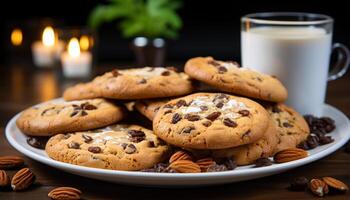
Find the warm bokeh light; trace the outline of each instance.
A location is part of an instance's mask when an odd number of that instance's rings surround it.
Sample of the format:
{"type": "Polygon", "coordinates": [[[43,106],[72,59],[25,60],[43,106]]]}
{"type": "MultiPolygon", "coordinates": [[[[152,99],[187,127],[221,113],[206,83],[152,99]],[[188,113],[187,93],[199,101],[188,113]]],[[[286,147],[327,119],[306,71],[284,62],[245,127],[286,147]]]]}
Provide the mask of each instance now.
{"type": "Polygon", "coordinates": [[[82,36],[81,37],[79,43],[80,43],[80,47],[82,51],[87,51],[89,49],[90,45],[89,37],[85,35],[84,35],[82,36]]]}
{"type": "Polygon", "coordinates": [[[73,57],[78,57],[80,54],[80,49],[79,42],[77,38],[73,38],[69,41],[68,48],[68,54],[73,57]]]}
{"type": "Polygon", "coordinates": [[[15,46],[20,46],[22,44],[23,38],[23,34],[21,30],[21,29],[16,28],[12,31],[11,36],[11,43],[15,46]]]}
{"type": "Polygon", "coordinates": [[[49,26],[45,28],[43,32],[42,39],[44,46],[54,46],[55,42],[55,36],[54,29],[51,27],[49,26]]]}

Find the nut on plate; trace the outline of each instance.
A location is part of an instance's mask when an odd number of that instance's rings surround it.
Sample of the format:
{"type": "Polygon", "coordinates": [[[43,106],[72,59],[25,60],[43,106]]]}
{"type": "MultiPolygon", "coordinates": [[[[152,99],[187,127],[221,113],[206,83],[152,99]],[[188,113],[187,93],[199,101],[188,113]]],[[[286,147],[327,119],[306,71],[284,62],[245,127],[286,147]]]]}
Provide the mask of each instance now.
{"type": "Polygon", "coordinates": [[[82,198],[80,197],[82,193],[81,191],[75,188],[71,187],[59,187],[52,190],[48,193],[48,197],[49,197],[54,200],[77,200],[82,198]]]}
{"type": "Polygon", "coordinates": [[[169,167],[177,172],[184,173],[200,173],[201,171],[201,170],[200,166],[192,161],[188,160],[179,160],[172,162],[169,166],[169,167]]]}
{"type": "Polygon", "coordinates": [[[283,163],[292,161],[304,158],[308,156],[308,152],[302,149],[298,148],[290,148],[277,152],[274,156],[274,161],[277,163],[283,163]]]}
{"type": "Polygon", "coordinates": [[[205,158],[197,160],[196,162],[197,166],[198,164],[202,172],[206,172],[209,167],[214,164],[215,164],[215,162],[212,158],[208,157],[210,158],[205,158]]]}
{"type": "Polygon", "coordinates": [[[190,160],[191,162],[192,158],[186,151],[180,150],[178,151],[177,151],[170,157],[169,162],[169,163],[173,163],[174,161],[181,160],[190,160]]]}

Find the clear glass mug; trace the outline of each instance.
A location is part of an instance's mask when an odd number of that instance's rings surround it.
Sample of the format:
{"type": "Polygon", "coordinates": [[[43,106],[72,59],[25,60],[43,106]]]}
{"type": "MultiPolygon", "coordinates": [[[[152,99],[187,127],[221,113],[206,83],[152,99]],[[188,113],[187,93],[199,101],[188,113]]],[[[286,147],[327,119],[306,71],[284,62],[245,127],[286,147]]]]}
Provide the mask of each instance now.
{"type": "Polygon", "coordinates": [[[333,19],[328,16],[319,14],[301,13],[275,12],[277,13],[258,13],[245,15],[241,19],[241,52],[242,66],[254,69],[261,72],[277,76],[288,89],[288,100],[285,102],[296,109],[303,114],[310,114],[321,115],[323,106],[325,99],[327,81],[334,80],[344,75],[348,68],[350,60],[350,56],[348,48],[342,44],[338,43],[332,44],[333,19]],[[330,59],[331,54],[336,54],[337,60],[332,65],[329,72],[330,59]]]}

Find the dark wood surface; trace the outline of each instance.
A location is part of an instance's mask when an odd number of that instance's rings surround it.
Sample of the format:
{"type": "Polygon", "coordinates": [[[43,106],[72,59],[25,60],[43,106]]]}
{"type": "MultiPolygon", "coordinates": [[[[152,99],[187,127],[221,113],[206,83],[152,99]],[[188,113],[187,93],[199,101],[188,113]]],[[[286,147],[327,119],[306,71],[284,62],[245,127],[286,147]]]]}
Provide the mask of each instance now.
{"type": "MultiPolygon", "coordinates": [[[[15,199],[47,199],[47,193],[56,186],[72,186],[83,190],[83,199],[202,199],[252,199],[256,200],[261,199],[319,199],[308,192],[292,192],[286,189],[293,178],[299,176],[305,176],[309,178],[327,176],[332,176],[340,179],[350,185],[350,154],[345,152],[343,148],[329,156],[313,163],[276,175],[259,179],[230,184],[209,187],[187,188],[157,188],[128,186],[99,181],[81,177],[60,171],[54,168],[47,166],[23,156],[27,166],[31,168],[37,177],[36,184],[28,190],[21,192],[0,191],[0,200],[15,199]]],[[[4,128],[11,117],[16,113],[34,104],[54,98],[59,97],[65,87],[76,82],[63,79],[58,70],[39,70],[27,65],[15,64],[8,64],[0,66],[0,155],[22,155],[9,145],[4,135],[4,128]]],[[[329,83],[326,102],[335,106],[341,110],[348,116],[350,116],[350,77],[349,74],[347,76],[335,81],[329,83]]],[[[350,199],[350,193],[343,195],[329,195],[324,199],[350,199]]],[[[96,69],[97,73],[107,70],[105,66],[96,69]]],[[[13,175],[16,170],[8,170],[9,175],[13,175]]]]}

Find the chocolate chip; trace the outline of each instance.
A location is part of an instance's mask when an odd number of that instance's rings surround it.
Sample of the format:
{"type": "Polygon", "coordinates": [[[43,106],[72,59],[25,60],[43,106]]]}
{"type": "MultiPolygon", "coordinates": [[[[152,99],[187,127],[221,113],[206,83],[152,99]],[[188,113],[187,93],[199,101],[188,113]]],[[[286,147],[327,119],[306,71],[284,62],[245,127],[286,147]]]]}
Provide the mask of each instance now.
{"type": "Polygon", "coordinates": [[[93,110],[97,109],[97,107],[91,104],[87,103],[85,104],[81,107],[85,110],[93,110]]]}
{"type": "Polygon", "coordinates": [[[155,141],[148,141],[148,147],[155,147],[156,146],[154,142],[155,141]]]}
{"type": "Polygon", "coordinates": [[[224,124],[225,125],[229,127],[234,127],[232,128],[237,127],[237,123],[228,118],[225,118],[223,122],[224,124]]]}
{"type": "Polygon", "coordinates": [[[208,127],[213,123],[210,121],[205,121],[201,123],[204,125],[202,126],[208,127]]]}
{"type": "Polygon", "coordinates": [[[247,110],[241,110],[237,112],[243,116],[249,116],[250,112],[247,110]]]}
{"type": "Polygon", "coordinates": [[[135,145],[131,144],[128,144],[125,149],[125,153],[130,154],[131,154],[135,153],[137,149],[136,149],[135,145]]]}
{"type": "Polygon", "coordinates": [[[163,76],[169,76],[170,75],[170,71],[164,71],[160,74],[163,76]]]}
{"type": "Polygon", "coordinates": [[[218,69],[219,74],[223,74],[223,73],[227,72],[227,71],[226,67],[220,66],[218,69]]]}
{"type": "Polygon", "coordinates": [[[166,110],[164,113],[164,115],[165,115],[173,112],[170,110],[166,110]]]}
{"type": "Polygon", "coordinates": [[[211,164],[207,169],[207,172],[214,172],[227,171],[227,167],[223,164],[220,164],[215,163],[211,164]]]}
{"type": "Polygon", "coordinates": [[[127,143],[123,143],[119,145],[124,149],[126,148],[128,144],[127,143]]]}
{"type": "Polygon", "coordinates": [[[214,112],[210,114],[205,118],[212,121],[213,121],[217,119],[221,114],[221,112],[214,112]]]}
{"type": "Polygon", "coordinates": [[[309,180],[305,177],[297,177],[295,178],[294,178],[292,182],[290,184],[289,189],[293,191],[303,191],[308,188],[308,186],[309,180]]]}
{"type": "Polygon", "coordinates": [[[315,135],[309,135],[306,141],[309,148],[311,149],[316,148],[319,144],[319,140],[317,136],[315,135]]]}
{"type": "Polygon", "coordinates": [[[253,167],[263,167],[272,165],[272,161],[270,159],[266,158],[260,158],[255,161],[255,166],[253,167]]]}
{"type": "Polygon", "coordinates": [[[272,107],[272,112],[275,113],[280,113],[282,110],[276,105],[272,107]]]}
{"type": "Polygon", "coordinates": [[[44,116],[46,113],[47,112],[54,109],[56,107],[53,107],[46,109],[43,111],[42,110],[41,116],[44,116]]]}
{"type": "Polygon", "coordinates": [[[218,99],[228,99],[229,98],[228,95],[221,93],[217,95],[216,95],[214,99],[214,101],[218,99]]]}
{"type": "Polygon", "coordinates": [[[118,72],[119,71],[115,69],[111,71],[111,72],[114,78],[115,77],[119,77],[117,76],[122,75],[118,72]]]}
{"type": "Polygon", "coordinates": [[[308,150],[311,148],[307,145],[309,144],[305,141],[301,142],[301,143],[297,145],[297,147],[303,149],[304,150],[308,150]]]}
{"type": "Polygon", "coordinates": [[[183,106],[186,106],[187,105],[186,101],[181,99],[182,100],[177,101],[176,106],[179,108],[183,106]]]}
{"type": "Polygon", "coordinates": [[[285,122],[281,125],[283,125],[283,127],[289,128],[293,127],[293,125],[287,122],[285,122]]]}
{"type": "Polygon", "coordinates": [[[185,127],[182,131],[182,133],[189,133],[196,128],[192,127],[185,127]]]}
{"type": "Polygon", "coordinates": [[[27,143],[31,146],[35,148],[41,149],[45,149],[46,144],[49,138],[47,137],[37,137],[29,136],[26,141],[27,141],[27,143]]]}
{"type": "Polygon", "coordinates": [[[88,146],[88,151],[92,152],[93,153],[99,153],[103,150],[99,147],[97,146],[90,146],[89,148],[88,146]]]}
{"type": "Polygon", "coordinates": [[[73,111],[70,115],[70,117],[72,117],[78,114],[79,112],[80,111],[77,110],[73,111]]]}
{"type": "Polygon", "coordinates": [[[83,138],[85,143],[88,143],[92,141],[93,139],[91,136],[83,134],[82,137],[83,138]]]}
{"type": "Polygon", "coordinates": [[[145,133],[143,131],[139,130],[129,130],[128,133],[131,137],[144,137],[145,135],[145,133]]]}
{"type": "Polygon", "coordinates": [[[68,144],[68,148],[73,149],[79,149],[80,148],[80,144],[76,142],[72,142],[68,144]]]}
{"type": "Polygon", "coordinates": [[[328,144],[333,142],[335,140],[330,136],[320,136],[319,139],[319,144],[322,145],[328,144]]]}
{"type": "Polygon", "coordinates": [[[236,168],[237,167],[237,163],[232,159],[228,158],[224,161],[223,165],[224,164],[228,170],[232,170],[236,168]]]}
{"type": "Polygon", "coordinates": [[[144,79],[142,79],[137,83],[142,84],[148,83],[147,82],[147,80],[143,78],[144,79]]]}
{"type": "Polygon", "coordinates": [[[263,80],[262,78],[258,77],[255,78],[260,82],[264,81],[263,80]]]}
{"type": "Polygon", "coordinates": [[[71,134],[66,134],[62,137],[65,139],[67,139],[71,137],[71,134]]]}
{"type": "Polygon", "coordinates": [[[197,121],[201,119],[202,118],[198,115],[192,114],[187,114],[183,117],[189,121],[197,121]]]}
{"type": "Polygon", "coordinates": [[[178,71],[177,68],[173,67],[174,66],[169,66],[165,68],[171,71],[177,72],[178,71]]]}
{"type": "Polygon", "coordinates": [[[207,111],[208,109],[208,107],[206,106],[202,106],[204,105],[200,106],[200,109],[203,111],[207,111]]]}
{"type": "Polygon", "coordinates": [[[177,113],[175,113],[172,118],[172,124],[175,124],[181,120],[183,118],[177,113]]]}
{"type": "Polygon", "coordinates": [[[89,114],[84,110],[81,111],[81,116],[85,116],[89,114]]]}
{"type": "Polygon", "coordinates": [[[224,102],[220,102],[216,104],[217,109],[218,108],[222,108],[224,104],[222,103],[224,102]]]}
{"type": "Polygon", "coordinates": [[[173,107],[173,106],[169,104],[165,104],[163,107],[163,108],[167,108],[172,109],[173,107]]]}
{"type": "Polygon", "coordinates": [[[219,64],[218,62],[214,60],[210,60],[209,62],[208,60],[208,64],[212,65],[216,67],[220,66],[220,62],[219,64]]]}

